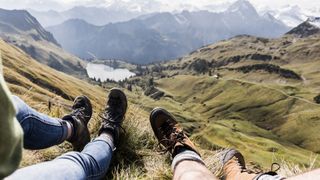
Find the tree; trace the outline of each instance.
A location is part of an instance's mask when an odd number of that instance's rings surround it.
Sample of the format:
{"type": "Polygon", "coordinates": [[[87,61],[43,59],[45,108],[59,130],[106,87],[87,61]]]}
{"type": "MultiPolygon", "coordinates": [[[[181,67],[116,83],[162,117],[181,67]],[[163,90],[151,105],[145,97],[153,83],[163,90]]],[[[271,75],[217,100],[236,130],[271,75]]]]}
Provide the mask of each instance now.
{"type": "Polygon", "coordinates": [[[149,87],[154,86],[154,81],[153,77],[148,80],[148,85],[149,87]]]}

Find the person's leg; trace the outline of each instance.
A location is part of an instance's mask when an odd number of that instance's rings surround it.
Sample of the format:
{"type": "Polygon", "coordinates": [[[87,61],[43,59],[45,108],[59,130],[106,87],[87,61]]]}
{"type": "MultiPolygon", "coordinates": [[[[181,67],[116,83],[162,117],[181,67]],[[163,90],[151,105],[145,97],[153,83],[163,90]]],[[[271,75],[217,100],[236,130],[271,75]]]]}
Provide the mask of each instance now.
{"type": "Polygon", "coordinates": [[[120,89],[112,89],[108,97],[107,106],[102,117],[102,124],[99,133],[99,137],[90,143],[86,145],[82,152],[73,152],[67,153],[59,157],[52,161],[42,163],[21,169],[12,174],[8,179],[44,179],[48,180],[51,179],[69,179],[73,180],[84,179],[101,179],[106,173],[109,167],[113,152],[115,150],[119,140],[119,129],[124,119],[127,107],[127,102],[125,94],[120,89]]]}
{"type": "Polygon", "coordinates": [[[150,122],[155,135],[160,143],[164,148],[165,152],[170,152],[173,158],[172,165],[172,169],[174,173],[173,180],[178,180],[183,179],[183,180],[206,179],[218,179],[206,168],[204,163],[192,142],[190,140],[185,134],[175,119],[170,113],[165,110],[161,108],[155,108],[150,115],[150,122]]]}
{"type": "Polygon", "coordinates": [[[191,179],[189,180],[197,179],[201,179],[206,180],[206,179],[210,180],[217,179],[206,167],[198,154],[193,151],[188,150],[184,150],[176,155],[173,159],[172,166],[173,172],[174,170],[174,175],[173,179],[176,180],[186,180],[191,179]]]}
{"type": "Polygon", "coordinates": [[[68,138],[68,133],[71,134],[68,130],[68,126],[67,122],[60,119],[50,117],[44,114],[38,112],[30,107],[22,100],[18,96],[13,96],[12,99],[17,112],[16,117],[23,129],[24,133],[24,147],[27,149],[41,149],[49,147],[55,145],[59,144],[68,138]]]}
{"type": "Polygon", "coordinates": [[[311,180],[320,179],[320,169],[318,169],[308,172],[292,177],[288,178],[288,180],[311,180]]]}
{"type": "Polygon", "coordinates": [[[110,164],[114,147],[113,142],[112,135],[103,134],[85,146],[85,147],[81,153],[73,151],[65,154],[51,161],[41,163],[31,166],[20,169],[15,172],[10,176],[6,178],[10,180],[21,179],[28,180],[39,179],[54,180],[58,179],[65,180],[63,179],[70,180],[93,179],[101,179],[106,173],[110,164]]]}
{"type": "Polygon", "coordinates": [[[80,151],[90,140],[90,135],[87,126],[92,114],[92,109],[91,104],[88,98],[84,96],[80,96],[75,99],[73,107],[71,114],[66,116],[61,119],[55,118],[50,117],[44,114],[38,112],[30,107],[22,100],[18,96],[13,96],[12,99],[17,112],[16,117],[23,129],[24,133],[24,147],[27,149],[41,149],[50,147],[61,143],[66,140],[67,140],[73,144],[75,150],[80,151]],[[80,138],[78,137],[83,136],[80,138]]]}

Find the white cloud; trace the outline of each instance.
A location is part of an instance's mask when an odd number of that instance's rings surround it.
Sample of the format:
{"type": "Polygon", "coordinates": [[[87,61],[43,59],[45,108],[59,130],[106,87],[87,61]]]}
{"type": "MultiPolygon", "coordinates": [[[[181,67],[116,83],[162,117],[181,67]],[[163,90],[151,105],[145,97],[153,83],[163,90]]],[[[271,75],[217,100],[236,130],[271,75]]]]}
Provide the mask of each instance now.
{"type": "MultiPolygon", "coordinates": [[[[139,3],[150,3],[153,1],[151,0],[0,0],[0,8],[15,9],[31,8],[41,10],[46,10],[51,9],[60,10],[80,5],[87,6],[104,6],[116,1],[120,1],[128,3],[132,2],[139,3]]],[[[257,0],[248,0],[256,7],[269,7],[273,9],[276,9],[286,5],[298,5],[304,9],[310,9],[316,7],[320,7],[320,1],[318,0],[257,0]]],[[[196,8],[200,8],[208,5],[212,5],[235,2],[237,0],[175,0],[153,0],[154,1],[160,2],[167,5],[167,7],[171,10],[175,8],[181,7],[192,6],[196,8]]]]}

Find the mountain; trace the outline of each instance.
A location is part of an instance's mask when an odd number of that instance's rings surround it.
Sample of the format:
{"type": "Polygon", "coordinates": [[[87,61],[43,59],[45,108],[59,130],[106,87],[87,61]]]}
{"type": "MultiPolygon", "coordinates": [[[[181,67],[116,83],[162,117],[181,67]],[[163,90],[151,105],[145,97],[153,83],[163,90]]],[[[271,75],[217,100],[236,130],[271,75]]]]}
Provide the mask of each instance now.
{"type": "Polygon", "coordinates": [[[80,59],[64,51],[60,46],[52,34],[44,29],[38,21],[25,10],[8,10],[0,9],[0,37],[7,42],[16,46],[20,48],[27,53],[32,57],[40,62],[50,66],[60,71],[75,75],[85,75],[84,62],[80,59]]]}
{"type": "Polygon", "coordinates": [[[277,37],[290,30],[283,24],[274,18],[259,16],[255,9],[248,1],[240,0],[233,4],[224,12],[218,13],[214,13],[207,11],[199,11],[193,12],[185,11],[176,14],[168,13],[155,13],[141,16],[135,19],[125,22],[108,24],[104,26],[95,26],[79,20],[69,20],[59,25],[46,28],[58,39],[64,49],[77,55],[83,58],[91,58],[90,52],[99,58],[106,59],[110,58],[115,59],[120,59],[142,64],[162,60],[174,59],[202,46],[240,34],[247,34],[268,37],[277,37]],[[81,28],[85,28],[84,32],[81,28]]]}
{"type": "Polygon", "coordinates": [[[41,41],[39,40],[47,41],[56,45],[59,46],[59,45],[51,33],[47,32],[34,17],[30,15],[27,11],[17,10],[10,10],[0,9],[0,18],[1,34],[15,34],[22,33],[36,41],[41,41]]]}
{"type": "Polygon", "coordinates": [[[277,19],[281,21],[288,26],[292,28],[293,28],[304,22],[310,17],[316,17],[320,16],[320,12],[318,8],[316,7],[309,9],[302,9],[300,6],[296,5],[287,5],[277,9],[267,8],[263,8],[259,10],[259,13],[262,14],[270,14],[277,19]]]}
{"type": "Polygon", "coordinates": [[[70,19],[81,19],[95,25],[105,25],[105,24],[118,22],[127,21],[142,14],[136,11],[127,10],[123,8],[119,8],[112,6],[107,8],[99,7],[91,7],[77,6],[72,8],[65,11],[60,12],[52,10],[48,11],[37,11],[32,9],[28,9],[29,12],[38,19],[41,24],[45,27],[56,25],[60,24],[70,19]]]}
{"type": "Polygon", "coordinates": [[[178,44],[172,40],[167,40],[156,31],[145,27],[145,26],[140,20],[133,20],[123,23],[110,24],[105,26],[100,27],[89,24],[82,20],[70,20],[58,26],[48,28],[50,31],[55,33],[55,37],[57,37],[63,48],[83,58],[92,58],[92,55],[99,58],[107,58],[127,60],[131,60],[131,62],[151,62],[151,60],[175,57],[176,53],[182,53],[181,47],[175,44],[178,44]]]}
{"type": "Polygon", "coordinates": [[[292,34],[296,36],[301,38],[306,37],[313,35],[320,35],[320,17],[309,17],[308,20],[302,23],[296,27],[291,30],[292,31],[287,32],[287,34],[292,34]]]}

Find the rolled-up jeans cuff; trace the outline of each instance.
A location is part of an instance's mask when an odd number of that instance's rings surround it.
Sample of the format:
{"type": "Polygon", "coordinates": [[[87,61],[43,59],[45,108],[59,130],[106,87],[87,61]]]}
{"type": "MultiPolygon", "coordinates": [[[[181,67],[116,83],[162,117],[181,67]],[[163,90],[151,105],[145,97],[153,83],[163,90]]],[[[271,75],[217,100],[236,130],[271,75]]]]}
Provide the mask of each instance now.
{"type": "Polygon", "coordinates": [[[174,171],[176,167],[180,162],[188,160],[191,161],[195,161],[201,164],[205,165],[205,164],[201,158],[196,152],[189,150],[185,150],[181,152],[175,156],[172,162],[172,163],[171,167],[173,171],[174,171]]]}
{"type": "Polygon", "coordinates": [[[59,144],[66,140],[68,136],[68,126],[66,121],[59,119],[58,120],[60,123],[63,129],[63,133],[61,137],[60,142],[57,144],[59,144]]]}

